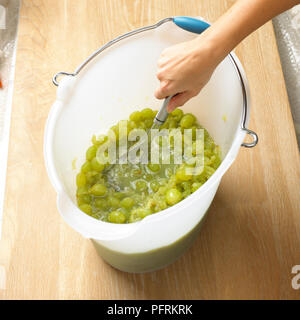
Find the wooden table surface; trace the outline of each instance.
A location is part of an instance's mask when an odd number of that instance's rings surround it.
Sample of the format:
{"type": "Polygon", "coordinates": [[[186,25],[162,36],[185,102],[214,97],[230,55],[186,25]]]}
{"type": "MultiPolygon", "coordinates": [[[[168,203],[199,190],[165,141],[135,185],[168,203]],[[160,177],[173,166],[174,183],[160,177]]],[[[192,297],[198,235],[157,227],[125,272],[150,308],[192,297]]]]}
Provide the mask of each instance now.
{"type": "Polygon", "coordinates": [[[259,133],[259,145],[253,149],[242,148],[235,163],[224,177],[201,233],[192,248],[174,264],[160,271],[142,275],[126,274],[113,269],[98,257],[90,241],[83,238],[69,227],[61,218],[56,207],[56,195],[48,179],[45,169],[43,155],[43,135],[46,117],[57,92],[50,79],[59,70],[71,71],[99,46],[118,35],[139,27],[151,24],[165,17],[178,15],[201,16],[213,22],[235,2],[227,0],[139,0],[23,0],[21,9],[9,154],[6,194],[2,235],[0,243],[0,299],[74,299],[243,299],[248,298],[271,299],[300,299],[300,290],[294,290],[291,285],[292,267],[300,263],[300,196],[299,153],[271,22],[267,24],[244,41],[236,51],[245,68],[252,94],[251,122],[249,127],[259,133]]]}

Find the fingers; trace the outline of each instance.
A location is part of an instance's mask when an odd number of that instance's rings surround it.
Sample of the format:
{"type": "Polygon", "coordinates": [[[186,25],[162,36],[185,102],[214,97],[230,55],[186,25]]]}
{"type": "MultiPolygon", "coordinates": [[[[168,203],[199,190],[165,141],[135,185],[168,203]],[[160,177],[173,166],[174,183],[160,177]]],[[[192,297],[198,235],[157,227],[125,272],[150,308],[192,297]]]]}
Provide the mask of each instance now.
{"type": "Polygon", "coordinates": [[[170,49],[168,48],[167,48],[163,50],[157,62],[157,65],[159,69],[163,68],[164,66],[170,62],[170,57],[173,55],[169,54],[170,49]]]}
{"type": "Polygon", "coordinates": [[[171,99],[169,103],[167,108],[168,112],[172,112],[174,110],[178,107],[182,106],[189,100],[196,95],[194,93],[189,91],[184,91],[186,92],[180,93],[178,94],[171,99]]]}
{"type": "Polygon", "coordinates": [[[158,99],[163,99],[171,95],[176,94],[176,93],[174,90],[173,84],[169,81],[167,80],[163,80],[162,82],[161,80],[160,86],[155,92],[155,97],[158,99]]]}
{"type": "Polygon", "coordinates": [[[158,99],[163,99],[171,95],[175,95],[170,101],[168,105],[168,112],[172,112],[176,107],[183,106],[186,102],[199,93],[200,92],[195,92],[190,90],[179,93],[177,92],[180,91],[176,87],[174,83],[168,80],[162,80],[161,83],[160,87],[155,91],[155,97],[158,99]]]}

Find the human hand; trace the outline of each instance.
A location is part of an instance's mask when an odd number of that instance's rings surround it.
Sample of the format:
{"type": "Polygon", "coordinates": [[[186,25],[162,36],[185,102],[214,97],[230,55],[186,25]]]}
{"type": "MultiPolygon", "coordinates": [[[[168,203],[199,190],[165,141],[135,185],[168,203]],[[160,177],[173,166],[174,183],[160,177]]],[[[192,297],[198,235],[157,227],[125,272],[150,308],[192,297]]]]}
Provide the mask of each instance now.
{"type": "Polygon", "coordinates": [[[272,18],[295,5],[300,3],[300,0],[254,0],[250,1],[246,0],[239,0],[209,28],[192,41],[185,42],[169,47],[163,51],[158,61],[158,68],[157,77],[160,81],[160,86],[155,93],[156,98],[161,99],[171,95],[178,94],[170,100],[168,107],[169,112],[186,103],[188,100],[197,95],[209,80],[217,65],[225,58],[228,53],[246,37],[255,30],[272,18]]]}
{"type": "Polygon", "coordinates": [[[177,107],[184,105],[188,100],[197,95],[209,80],[213,72],[220,61],[214,51],[213,44],[202,35],[191,41],[180,43],[165,49],[162,53],[158,61],[158,66],[157,77],[160,81],[160,86],[155,93],[156,98],[163,99],[168,96],[178,94],[170,100],[168,107],[168,111],[171,112],[177,107]]]}

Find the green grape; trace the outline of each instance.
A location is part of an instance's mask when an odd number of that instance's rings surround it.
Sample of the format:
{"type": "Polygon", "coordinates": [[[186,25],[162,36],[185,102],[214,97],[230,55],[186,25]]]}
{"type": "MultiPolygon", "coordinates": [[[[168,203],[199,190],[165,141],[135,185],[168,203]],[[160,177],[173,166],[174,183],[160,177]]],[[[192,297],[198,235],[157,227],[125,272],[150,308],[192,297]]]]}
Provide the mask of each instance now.
{"type": "Polygon", "coordinates": [[[105,168],[105,165],[101,163],[99,163],[96,157],[92,159],[91,162],[91,166],[93,170],[100,172],[105,168]]]}
{"type": "Polygon", "coordinates": [[[104,196],[107,192],[107,187],[105,185],[101,184],[96,184],[92,186],[89,190],[89,192],[95,196],[104,196]]]}
{"type": "Polygon", "coordinates": [[[86,179],[89,184],[93,184],[97,181],[96,180],[98,173],[97,171],[90,171],[86,173],[86,179]]]}
{"type": "Polygon", "coordinates": [[[169,167],[165,169],[165,175],[168,179],[169,178],[173,175],[173,169],[169,167]]]}
{"type": "Polygon", "coordinates": [[[167,202],[163,199],[159,199],[157,202],[157,203],[159,210],[160,211],[166,209],[168,207],[167,202]]]}
{"type": "Polygon", "coordinates": [[[91,140],[94,145],[98,145],[98,141],[97,140],[96,135],[93,135],[91,140]]]}
{"type": "Polygon", "coordinates": [[[96,198],[94,201],[94,206],[99,209],[108,209],[109,207],[109,205],[106,199],[102,198],[96,198]]]}
{"type": "Polygon", "coordinates": [[[138,128],[137,127],[137,125],[135,121],[129,120],[127,124],[127,127],[128,133],[134,129],[138,128]]]}
{"type": "Polygon", "coordinates": [[[183,190],[187,190],[191,188],[191,182],[187,181],[183,182],[182,181],[181,185],[183,189],[183,190]]]}
{"type": "Polygon", "coordinates": [[[186,172],[185,168],[184,167],[179,169],[178,169],[176,173],[176,177],[178,181],[188,181],[192,179],[192,175],[188,175],[186,172]]]}
{"type": "Polygon", "coordinates": [[[153,124],[153,120],[151,119],[146,119],[144,122],[145,125],[147,129],[151,128],[153,124]]]}
{"type": "Polygon", "coordinates": [[[135,186],[136,186],[136,190],[141,191],[145,191],[149,188],[148,187],[146,182],[142,180],[137,180],[135,186]]]}
{"type": "Polygon", "coordinates": [[[84,173],[79,173],[76,178],[76,181],[77,187],[81,187],[85,185],[87,181],[86,177],[84,173]]]}
{"type": "Polygon", "coordinates": [[[140,220],[153,213],[152,212],[150,209],[142,208],[132,209],[129,219],[129,222],[135,222],[140,220]]]}
{"type": "Polygon", "coordinates": [[[84,194],[88,194],[88,188],[85,184],[84,186],[81,186],[77,188],[77,190],[76,195],[79,196],[84,194]]]}
{"type": "Polygon", "coordinates": [[[90,204],[92,200],[92,197],[88,194],[83,194],[79,196],[78,195],[77,201],[79,205],[86,203],[84,204],[90,204]]]}
{"type": "Polygon", "coordinates": [[[182,193],[182,198],[184,199],[189,196],[192,192],[191,189],[187,189],[189,190],[184,190],[182,193]]]}
{"type": "Polygon", "coordinates": [[[192,192],[195,192],[199,187],[200,189],[201,183],[199,182],[194,182],[192,185],[192,192]]]}
{"type": "Polygon", "coordinates": [[[123,212],[117,211],[113,211],[109,213],[108,217],[108,221],[114,223],[118,223],[120,224],[125,223],[126,219],[126,217],[123,212]]]}
{"type": "Polygon", "coordinates": [[[153,178],[152,174],[146,174],[142,177],[147,181],[150,182],[153,178]]]}
{"type": "Polygon", "coordinates": [[[155,192],[158,191],[158,190],[160,186],[159,182],[155,181],[152,181],[150,184],[150,188],[153,189],[151,190],[155,192]]]}
{"type": "Polygon", "coordinates": [[[125,194],[121,192],[116,192],[114,193],[114,197],[115,197],[120,200],[120,199],[124,198],[125,194]]]}
{"type": "Polygon", "coordinates": [[[177,189],[173,188],[173,189],[168,190],[166,194],[166,200],[168,204],[172,206],[173,205],[177,203],[182,199],[182,195],[180,191],[177,189]]]}
{"type": "Polygon", "coordinates": [[[177,121],[181,120],[181,117],[182,119],[184,113],[183,112],[181,109],[177,108],[175,110],[171,112],[171,114],[177,121]]]}
{"type": "Polygon", "coordinates": [[[144,218],[147,216],[152,214],[152,211],[149,209],[142,208],[138,208],[137,211],[138,216],[143,219],[144,218]]]}
{"type": "Polygon", "coordinates": [[[191,128],[195,122],[195,117],[191,114],[187,114],[183,116],[180,122],[180,124],[181,128],[186,129],[191,128]]]}
{"type": "Polygon", "coordinates": [[[131,171],[131,176],[132,178],[136,178],[141,177],[142,173],[142,170],[140,169],[134,169],[132,170],[131,171]]]}
{"type": "Polygon", "coordinates": [[[92,167],[90,161],[86,161],[82,166],[81,168],[81,172],[86,173],[87,173],[87,172],[92,170],[92,167]]]}
{"type": "Polygon", "coordinates": [[[176,120],[175,119],[171,119],[169,122],[169,127],[170,129],[177,128],[178,124],[176,120]]]}
{"type": "Polygon", "coordinates": [[[145,130],[147,128],[144,122],[139,122],[138,127],[140,129],[145,130]]]}
{"type": "Polygon", "coordinates": [[[108,140],[108,137],[105,135],[99,135],[97,138],[96,135],[93,135],[92,139],[92,143],[97,146],[100,146],[101,145],[108,140]]]}
{"type": "Polygon", "coordinates": [[[130,120],[137,122],[141,121],[142,120],[142,116],[141,112],[137,111],[133,112],[130,116],[130,120]]]}
{"type": "Polygon", "coordinates": [[[142,218],[135,214],[131,214],[129,217],[129,223],[133,223],[141,220],[142,218]]]}
{"type": "Polygon", "coordinates": [[[151,109],[149,108],[145,108],[147,109],[143,109],[141,112],[141,116],[143,120],[150,119],[152,120],[153,118],[153,113],[151,109]]]}
{"type": "Polygon", "coordinates": [[[108,200],[108,203],[111,208],[118,208],[120,206],[120,202],[119,199],[115,198],[117,197],[109,196],[107,200],[108,200]]]}
{"type": "Polygon", "coordinates": [[[150,163],[149,162],[148,167],[151,171],[156,172],[160,171],[161,168],[159,164],[152,164],[150,163]]]}
{"type": "Polygon", "coordinates": [[[86,153],[86,159],[90,161],[91,160],[96,156],[97,150],[98,149],[96,145],[92,145],[94,146],[89,147],[86,153]]]}
{"type": "Polygon", "coordinates": [[[93,214],[92,213],[92,206],[88,204],[84,204],[86,203],[79,205],[79,209],[85,213],[89,215],[93,214]]]}
{"type": "Polygon", "coordinates": [[[206,172],[207,177],[210,177],[215,171],[215,169],[210,166],[206,166],[205,170],[206,172]]]}
{"type": "Polygon", "coordinates": [[[131,209],[135,203],[134,199],[129,197],[125,197],[127,198],[122,199],[120,203],[121,206],[126,209],[131,209]]]}

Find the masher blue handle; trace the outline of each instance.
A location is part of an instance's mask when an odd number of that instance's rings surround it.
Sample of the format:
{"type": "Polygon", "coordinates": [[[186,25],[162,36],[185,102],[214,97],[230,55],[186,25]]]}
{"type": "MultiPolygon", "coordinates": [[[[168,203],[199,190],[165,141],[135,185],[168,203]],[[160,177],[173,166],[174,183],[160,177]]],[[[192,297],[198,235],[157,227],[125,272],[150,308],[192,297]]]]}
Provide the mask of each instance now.
{"type": "Polygon", "coordinates": [[[173,19],[173,22],[179,27],[187,31],[199,34],[206,30],[211,25],[206,22],[205,21],[190,17],[182,16],[178,17],[174,17],[173,19]]]}

